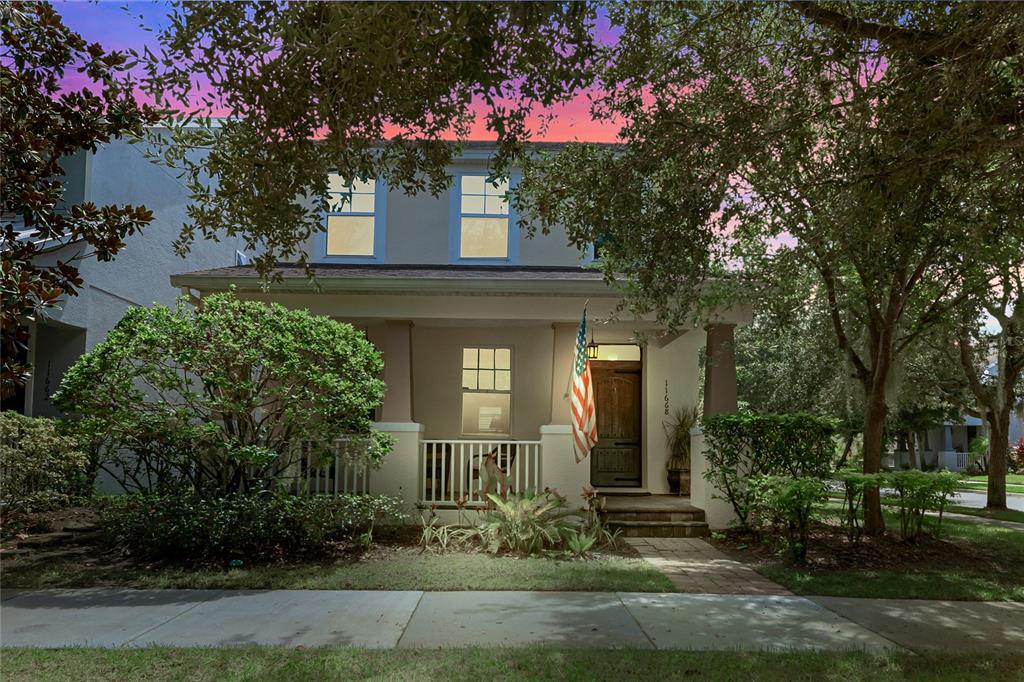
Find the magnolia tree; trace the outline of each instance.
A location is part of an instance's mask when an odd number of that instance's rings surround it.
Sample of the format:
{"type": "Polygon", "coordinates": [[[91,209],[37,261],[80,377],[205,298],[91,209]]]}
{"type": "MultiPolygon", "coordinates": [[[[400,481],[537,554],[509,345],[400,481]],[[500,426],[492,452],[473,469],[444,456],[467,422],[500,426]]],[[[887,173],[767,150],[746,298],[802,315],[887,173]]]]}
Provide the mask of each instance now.
{"type": "Polygon", "coordinates": [[[274,487],[297,462],[300,450],[322,458],[332,454],[335,440],[343,436],[362,440],[365,458],[378,463],[390,449],[390,436],[374,431],[371,416],[382,400],[385,385],[378,377],[383,365],[381,357],[363,334],[348,324],[279,305],[241,300],[230,293],[207,296],[194,309],[182,298],[175,309],[159,306],[131,309],[102,342],[80,358],[68,371],[54,400],[63,410],[81,416],[84,431],[91,433],[106,453],[101,465],[131,490],[148,490],[171,483],[192,486],[201,494],[222,495],[274,487]]]}
{"type": "Polygon", "coordinates": [[[78,266],[83,258],[94,257],[102,261],[112,260],[123,247],[125,238],[142,230],[152,221],[152,213],[143,206],[123,205],[98,206],[90,202],[74,203],[66,199],[61,160],[70,155],[95,151],[98,145],[122,137],[142,136],[144,127],[159,120],[159,109],[134,100],[129,54],[107,50],[96,43],[89,43],[65,26],[53,6],[45,2],[21,3],[0,2],[0,146],[3,150],[0,178],[2,200],[0,224],[2,327],[0,338],[0,392],[6,397],[26,382],[31,372],[26,360],[29,323],[68,296],[74,296],[82,285],[78,266]],[[72,69],[82,74],[88,84],[80,89],[63,88],[62,78],[72,69]]]}

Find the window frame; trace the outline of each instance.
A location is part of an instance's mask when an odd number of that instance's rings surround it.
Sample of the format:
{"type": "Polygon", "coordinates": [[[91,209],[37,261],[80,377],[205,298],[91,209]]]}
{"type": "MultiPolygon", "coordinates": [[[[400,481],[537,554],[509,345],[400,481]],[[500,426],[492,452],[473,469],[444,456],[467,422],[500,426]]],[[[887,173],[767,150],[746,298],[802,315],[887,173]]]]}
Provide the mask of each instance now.
{"type": "MultiPolygon", "coordinates": [[[[462,178],[478,176],[486,178],[491,176],[490,172],[482,171],[461,170],[453,174],[453,186],[449,194],[449,263],[461,265],[511,265],[519,263],[519,231],[513,228],[517,224],[518,216],[511,201],[508,205],[507,228],[507,254],[506,258],[494,257],[461,257],[462,217],[462,178]]],[[[520,173],[512,172],[508,179],[510,193],[519,184],[520,173]]],[[[497,214],[477,214],[469,213],[467,217],[497,217],[497,214]]]]}
{"type": "Polygon", "coordinates": [[[513,344],[468,344],[460,345],[458,378],[460,387],[459,414],[459,432],[462,437],[470,437],[480,439],[491,439],[498,440],[511,439],[513,431],[513,402],[515,366],[515,353],[513,344]],[[478,351],[482,349],[507,349],[509,353],[509,390],[505,391],[493,389],[467,389],[462,384],[462,374],[465,369],[464,364],[464,357],[466,349],[474,349],[478,351]],[[509,404],[508,425],[507,433],[483,433],[476,431],[467,431],[463,430],[465,418],[465,397],[467,392],[482,394],[508,395],[509,404]]]}
{"type": "Polygon", "coordinates": [[[324,211],[321,222],[322,228],[315,236],[315,244],[316,262],[357,264],[362,263],[380,263],[385,261],[387,211],[386,200],[388,192],[387,184],[380,178],[374,178],[374,212],[344,211],[324,211]],[[373,216],[373,255],[329,255],[327,251],[328,243],[328,219],[332,216],[373,216]]]}

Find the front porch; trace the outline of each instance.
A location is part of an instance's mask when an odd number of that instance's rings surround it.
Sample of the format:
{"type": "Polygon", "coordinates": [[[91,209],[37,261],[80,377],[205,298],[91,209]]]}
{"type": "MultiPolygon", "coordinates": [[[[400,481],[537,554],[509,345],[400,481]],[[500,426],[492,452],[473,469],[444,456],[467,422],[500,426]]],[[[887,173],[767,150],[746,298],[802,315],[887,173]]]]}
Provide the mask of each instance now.
{"type": "MultiPolygon", "coordinates": [[[[457,519],[459,508],[486,505],[486,491],[519,492],[551,488],[566,496],[573,507],[585,506],[581,491],[591,486],[605,493],[626,492],[656,496],[670,492],[666,466],[670,457],[666,428],[675,412],[697,404],[700,349],[707,347],[702,411],[706,415],[736,410],[733,328],[749,321],[749,309],[723,310],[700,327],[669,332],[651,319],[629,319],[618,310],[622,295],[608,286],[595,271],[571,268],[457,268],[340,266],[318,270],[322,288],[315,291],[301,273],[284,272],[284,283],[264,290],[258,278],[219,272],[179,278],[179,283],[206,292],[234,285],[238,296],[300,308],[353,324],[379,349],[384,359],[383,379],[388,389],[375,417],[378,430],[392,434],[396,445],[378,470],[354,471],[343,460],[305,470],[304,489],[321,493],[364,492],[396,496],[421,509],[436,508],[444,521],[457,519]],[[573,456],[569,391],[580,316],[587,307],[589,341],[598,351],[593,366],[599,442],[589,457],[578,464],[573,456]]],[[[711,527],[727,525],[703,479],[702,439],[695,433],[690,476],[692,506],[705,511],[711,527]]],[[[705,522],[695,517],[662,519],[670,523],[705,522]]]]}

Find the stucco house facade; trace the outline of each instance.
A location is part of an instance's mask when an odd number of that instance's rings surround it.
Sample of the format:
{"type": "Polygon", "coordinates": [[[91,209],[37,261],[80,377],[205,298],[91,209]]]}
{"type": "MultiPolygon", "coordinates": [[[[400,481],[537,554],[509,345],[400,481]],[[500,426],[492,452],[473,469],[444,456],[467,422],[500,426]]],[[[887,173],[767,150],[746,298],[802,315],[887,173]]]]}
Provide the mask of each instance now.
{"type": "MultiPolygon", "coordinates": [[[[185,270],[235,265],[244,248],[241,241],[229,238],[197,244],[185,259],[176,254],[173,245],[187,219],[189,191],[172,172],[147,160],[139,146],[121,140],[101,145],[94,153],[81,152],[62,160],[65,187],[64,204],[68,206],[89,202],[102,206],[112,204],[144,205],[153,212],[154,220],[142,233],[127,237],[123,249],[113,261],[103,263],[88,257],[77,261],[83,283],[77,296],[67,296],[29,325],[28,362],[35,368],[25,388],[4,404],[4,409],[12,409],[31,416],[61,416],[50,398],[59,386],[64,373],[78,357],[101,341],[131,306],[172,305],[180,292],[169,283],[170,275],[185,270]]],[[[41,264],[68,262],[89,250],[83,243],[72,242],[50,251],[36,260],[41,264]]]]}
{"type": "MultiPolygon", "coordinates": [[[[510,186],[489,179],[487,145],[470,145],[449,171],[455,180],[447,196],[408,196],[373,180],[350,184],[331,178],[333,211],[324,216],[325,232],[308,243],[308,255],[315,264],[315,284],[296,265],[280,264],[278,281],[265,285],[250,266],[193,269],[169,278],[173,286],[194,297],[235,288],[237,295],[330,316],[361,328],[384,355],[387,394],[376,418],[378,428],[394,435],[397,444],[379,470],[352,473],[341,466],[303,473],[310,488],[336,490],[355,488],[400,496],[409,502],[453,517],[458,504],[479,505],[481,458],[493,452],[511,490],[554,488],[578,504],[583,486],[593,486],[604,493],[668,494],[666,420],[677,408],[695,405],[698,399],[698,363],[702,347],[708,347],[704,410],[710,413],[736,410],[736,385],[732,349],[733,329],[750,321],[749,308],[722,310],[691,330],[669,334],[651,319],[614,315],[622,297],[588,264],[593,257],[570,246],[563,230],[528,238],[516,227],[516,218],[504,197],[510,186]],[[571,447],[569,380],[578,327],[586,304],[596,357],[592,359],[600,440],[588,458],[577,465],[571,447]]],[[[694,433],[691,503],[706,512],[711,527],[726,525],[731,517],[702,480],[701,434],[694,433]]]]}

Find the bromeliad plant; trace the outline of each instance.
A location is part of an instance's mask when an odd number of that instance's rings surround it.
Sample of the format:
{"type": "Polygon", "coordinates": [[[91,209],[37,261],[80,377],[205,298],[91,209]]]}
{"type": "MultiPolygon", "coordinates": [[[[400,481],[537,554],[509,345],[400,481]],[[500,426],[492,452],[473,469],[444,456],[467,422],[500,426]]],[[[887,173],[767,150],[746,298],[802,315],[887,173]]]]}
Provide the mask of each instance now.
{"type": "Polygon", "coordinates": [[[210,498],[278,487],[282,477],[297,461],[301,444],[313,456],[332,457],[335,440],[341,436],[359,440],[362,447],[347,450],[360,452],[374,464],[390,449],[390,436],[374,431],[370,416],[383,398],[382,357],[358,330],[347,324],[280,305],[240,300],[233,292],[206,297],[194,308],[183,297],[175,307],[131,308],[106,339],[80,358],[68,371],[54,400],[64,411],[82,416],[82,429],[93,433],[92,442],[103,442],[105,454],[100,464],[129,491],[150,492],[173,483],[210,498]]]}
{"type": "Polygon", "coordinates": [[[578,538],[582,520],[578,514],[568,508],[565,497],[552,490],[546,490],[539,493],[528,492],[508,495],[507,499],[493,494],[488,496],[495,508],[483,513],[477,530],[483,547],[491,553],[505,552],[514,554],[535,555],[559,550],[569,542],[570,538],[578,538]]]}

